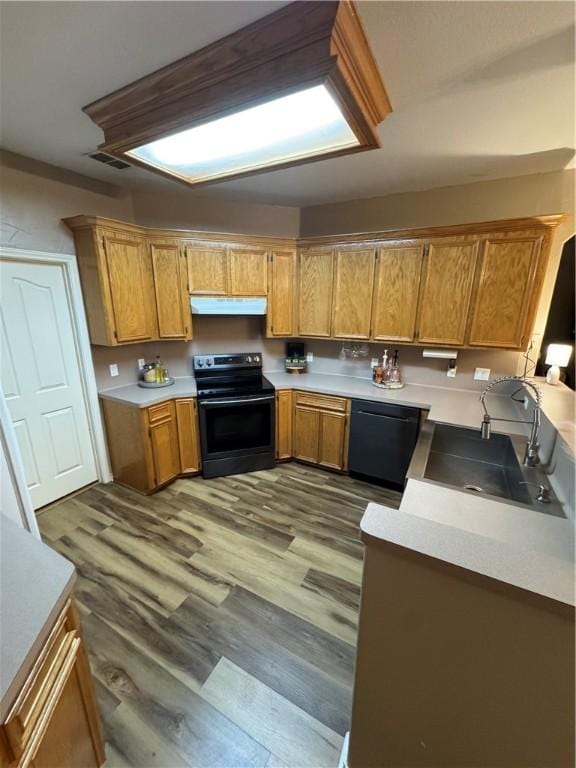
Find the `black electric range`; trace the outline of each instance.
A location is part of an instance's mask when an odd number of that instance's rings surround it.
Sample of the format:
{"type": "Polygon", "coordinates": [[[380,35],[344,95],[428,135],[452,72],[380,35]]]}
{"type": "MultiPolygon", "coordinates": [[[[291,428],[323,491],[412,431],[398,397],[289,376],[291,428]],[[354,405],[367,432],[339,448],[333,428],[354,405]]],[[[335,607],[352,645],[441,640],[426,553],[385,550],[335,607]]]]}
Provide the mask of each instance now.
{"type": "Polygon", "coordinates": [[[262,374],[262,361],[260,353],[233,353],[235,354],[197,355],[192,359],[197,388],[203,473],[206,478],[271,468],[275,465],[275,391],[273,386],[262,374]]]}

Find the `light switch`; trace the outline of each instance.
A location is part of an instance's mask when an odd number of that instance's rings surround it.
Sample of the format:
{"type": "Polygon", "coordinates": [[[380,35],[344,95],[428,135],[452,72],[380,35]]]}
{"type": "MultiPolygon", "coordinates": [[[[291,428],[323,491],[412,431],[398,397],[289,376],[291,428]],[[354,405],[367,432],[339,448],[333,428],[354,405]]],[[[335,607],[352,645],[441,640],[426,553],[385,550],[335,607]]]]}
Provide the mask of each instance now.
{"type": "Polygon", "coordinates": [[[491,369],[485,368],[475,368],[474,376],[474,380],[488,381],[491,373],[491,369]]]}
{"type": "Polygon", "coordinates": [[[140,370],[143,370],[145,363],[145,359],[141,358],[137,361],[139,371],[140,370]]]}
{"type": "Polygon", "coordinates": [[[119,375],[119,370],[118,365],[114,363],[109,365],[110,377],[115,377],[119,375]]]}

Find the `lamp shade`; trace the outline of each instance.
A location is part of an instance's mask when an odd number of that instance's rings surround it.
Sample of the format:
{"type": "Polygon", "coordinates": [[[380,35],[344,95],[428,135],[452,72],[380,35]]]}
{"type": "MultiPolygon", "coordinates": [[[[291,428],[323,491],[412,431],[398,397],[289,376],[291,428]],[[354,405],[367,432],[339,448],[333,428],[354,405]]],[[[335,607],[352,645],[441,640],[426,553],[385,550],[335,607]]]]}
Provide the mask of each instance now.
{"type": "Polygon", "coordinates": [[[564,367],[568,365],[572,352],[572,346],[568,344],[551,344],[548,346],[545,364],[548,365],[556,365],[560,367],[564,367]]]}

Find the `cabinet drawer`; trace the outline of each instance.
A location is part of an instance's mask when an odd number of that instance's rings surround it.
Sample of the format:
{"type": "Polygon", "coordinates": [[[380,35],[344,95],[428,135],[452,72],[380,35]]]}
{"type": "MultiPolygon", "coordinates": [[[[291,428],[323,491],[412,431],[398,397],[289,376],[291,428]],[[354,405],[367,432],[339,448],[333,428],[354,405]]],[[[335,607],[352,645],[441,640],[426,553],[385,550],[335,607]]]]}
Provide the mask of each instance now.
{"type": "Polygon", "coordinates": [[[338,397],[324,395],[315,393],[303,392],[296,392],[296,405],[319,408],[325,410],[345,413],[347,409],[347,399],[338,397]]]}
{"type": "Polygon", "coordinates": [[[70,627],[67,618],[71,602],[67,602],[30,674],[27,679],[3,726],[6,738],[16,759],[20,757],[26,749],[48,707],[59,678],[70,654],[78,642],[78,631],[70,627]]]}
{"type": "Polygon", "coordinates": [[[152,406],[147,409],[149,423],[152,424],[174,417],[174,406],[172,401],[167,401],[167,402],[152,406]]]}

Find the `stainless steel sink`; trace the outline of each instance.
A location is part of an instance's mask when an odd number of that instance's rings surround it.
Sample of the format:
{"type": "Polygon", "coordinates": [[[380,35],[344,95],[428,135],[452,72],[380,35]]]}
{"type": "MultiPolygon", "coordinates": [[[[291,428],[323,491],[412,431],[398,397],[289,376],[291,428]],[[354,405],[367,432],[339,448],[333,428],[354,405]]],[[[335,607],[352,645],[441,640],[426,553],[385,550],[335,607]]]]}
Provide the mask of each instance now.
{"type": "Polygon", "coordinates": [[[538,500],[540,485],[549,490],[549,483],[542,467],[526,467],[521,464],[521,455],[526,443],[524,438],[517,439],[503,434],[492,434],[489,440],[482,439],[480,431],[452,426],[425,422],[420,435],[407,476],[430,481],[485,497],[505,500],[509,503],[529,507],[548,514],[564,517],[561,505],[550,490],[548,503],[538,500]]]}

